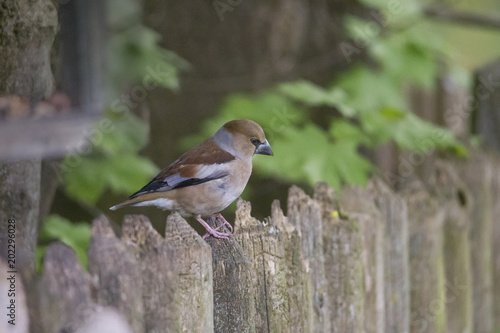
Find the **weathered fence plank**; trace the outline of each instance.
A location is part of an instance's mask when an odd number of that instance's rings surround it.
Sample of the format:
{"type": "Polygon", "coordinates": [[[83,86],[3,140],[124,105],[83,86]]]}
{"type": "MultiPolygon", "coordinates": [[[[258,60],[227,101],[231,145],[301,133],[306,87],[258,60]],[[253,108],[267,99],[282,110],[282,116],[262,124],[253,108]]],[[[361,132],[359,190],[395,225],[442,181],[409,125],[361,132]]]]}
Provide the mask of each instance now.
{"type": "Polygon", "coordinates": [[[493,158],[495,167],[493,171],[492,194],[494,199],[493,206],[493,213],[492,211],[493,219],[493,259],[492,257],[493,272],[494,292],[493,299],[495,300],[494,305],[494,326],[496,330],[500,329],[500,257],[500,166],[500,157],[494,154],[493,158]]]}
{"type": "MultiPolygon", "coordinates": [[[[239,244],[233,236],[228,239],[217,239],[209,236],[207,243],[212,247],[213,286],[214,304],[214,328],[215,332],[257,332],[256,328],[255,289],[257,287],[252,284],[252,264],[239,244]]],[[[227,228],[223,225],[221,221],[209,221],[212,226],[219,225],[222,232],[228,232],[227,228]]]]}
{"type": "Polygon", "coordinates": [[[471,203],[472,199],[465,185],[461,180],[451,164],[443,161],[438,161],[432,178],[433,189],[437,194],[438,204],[443,207],[445,214],[443,229],[444,241],[443,248],[445,268],[445,289],[446,294],[445,301],[446,306],[447,332],[452,333],[458,332],[467,333],[472,333],[473,318],[472,307],[472,280],[469,233],[471,203]]]}
{"type": "Polygon", "coordinates": [[[408,219],[406,201],[393,193],[384,182],[376,177],[369,185],[368,189],[375,199],[375,202],[381,213],[384,226],[383,238],[384,247],[383,251],[384,273],[384,282],[385,326],[386,332],[393,333],[404,333],[409,332],[410,314],[410,307],[409,290],[410,286],[409,271],[408,234],[408,219]]]}
{"type": "Polygon", "coordinates": [[[289,297],[287,285],[288,267],[286,262],[285,237],[280,229],[275,225],[275,221],[271,219],[265,224],[251,217],[251,204],[239,199],[237,206],[235,229],[236,240],[241,246],[251,263],[252,283],[254,287],[255,307],[255,332],[287,332],[291,330],[289,297]]]}
{"type": "Polygon", "coordinates": [[[92,237],[89,247],[88,264],[89,272],[92,278],[95,296],[97,303],[106,306],[114,306],[126,317],[133,331],[137,333],[145,332],[143,297],[142,287],[143,283],[143,276],[138,262],[134,255],[130,252],[127,245],[115,235],[107,218],[103,216],[93,221],[92,232],[92,237]]]}
{"type": "Polygon", "coordinates": [[[302,253],[311,284],[312,307],[313,311],[312,324],[312,332],[326,332],[331,330],[330,306],[330,302],[328,298],[328,287],[326,279],[325,264],[325,259],[323,251],[322,210],[318,202],[307,196],[303,190],[293,185],[289,191],[287,212],[289,221],[299,232],[302,243],[302,253]]]}
{"type": "Polygon", "coordinates": [[[313,317],[312,308],[312,287],[302,253],[302,249],[300,235],[297,229],[289,223],[280,206],[280,202],[276,199],[272,204],[271,215],[271,219],[282,233],[283,237],[285,256],[285,260],[287,268],[287,285],[289,300],[289,323],[291,332],[313,332],[312,324],[313,317]]]}
{"type": "Polygon", "coordinates": [[[327,296],[325,301],[330,312],[331,332],[362,332],[364,328],[364,294],[362,248],[362,236],[358,220],[349,216],[338,216],[338,203],[331,188],[324,183],[319,183],[315,189],[314,198],[320,206],[320,221],[322,221],[322,231],[325,269],[327,289],[327,296]]]}
{"type": "Polygon", "coordinates": [[[411,311],[410,322],[410,332],[442,333],[446,332],[445,274],[443,256],[443,226],[445,213],[434,197],[429,194],[424,185],[419,181],[413,181],[407,185],[402,193],[407,200],[409,223],[409,252],[410,274],[410,307],[411,311]]]}
{"type": "Polygon", "coordinates": [[[180,316],[181,328],[183,332],[214,332],[214,318],[212,280],[212,258],[210,247],[179,214],[174,213],[167,218],[165,234],[165,241],[175,249],[175,259],[179,276],[177,305],[180,316]]]}
{"type": "Polygon", "coordinates": [[[90,320],[98,309],[98,307],[91,298],[90,277],[88,273],[84,271],[73,250],[69,247],[60,243],[54,243],[47,249],[44,265],[44,272],[38,287],[38,304],[37,311],[32,317],[31,330],[35,332],[41,332],[45,333],[54,332],[73,332],[90,320]]]}
{"type": "Polygon", "coordinates": [[[471,254],[473,289],[473,306],[474,321],[473,332],[478,333],[485,333],[494,331],[493,323],[494,319],[493,310],[493,273],[492,262],[493,258],[492,253],[493,247],[492,243],[493,227],[493,219],[492,212],[493,202],[499,198],[493,198],[492,187],[492,181],[494,166],[489,156],[485,154],[473,153],[471,157],[466,161],[460,164],[458,171],[460,176],[464,181],[469,189],[473,199],[470,217],[471,225],[469,230],[469,234],[471,246],[471,254]]]}
{"type": "Polygon", "coordinates": [[[152,226],[149,220],[145,216],[139,215],[125,215],[124,222],[122,228],[122,239],[129,247],[132,253],[136,252],[136,258],[140,266],[142,278],[142,291],[144,310],[144,316],[145,332],[158,333],[167,331],[176,332],[180,331],[180,314],[177,306],[176,297],[176,293],[178,286],[178,275],[176,262],[175,260],[176,256],[174,248],[165,241],[152,226]]]}
{"type": "Polygon", "coordinates": [[[383,240],[384,223],[380,212],[375,205],[375,199],[371,193],[360,187],[348,187],[343,190],[340,205],[340,209],[343,214],[356,221],[362,235],[362,261],[364,269],[364,276],[363,280],[364,284],[364,331],[368,333],[385,333],[384,269],[383,240]]]}

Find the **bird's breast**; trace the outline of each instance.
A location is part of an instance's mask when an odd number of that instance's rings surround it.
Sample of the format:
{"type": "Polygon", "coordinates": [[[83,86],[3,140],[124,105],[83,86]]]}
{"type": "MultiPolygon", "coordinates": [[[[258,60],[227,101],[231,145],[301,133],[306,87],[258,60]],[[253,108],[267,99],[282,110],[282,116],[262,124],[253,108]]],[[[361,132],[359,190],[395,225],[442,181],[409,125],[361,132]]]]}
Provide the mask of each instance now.
{"type": "Polygon", "coordinates": [[[181,206],[186,210],[193,214],[208,215],[214,214],[220,212],[232,203],[240,196],[247,184],[252,170],[252,165],[241,160],[236,159],[228,170],[228,176],[207,182],[202,184],[181,189],[183,193],[181,201],[181,206]],[[184,198],[189,200],[183,200],[184,198]]]}

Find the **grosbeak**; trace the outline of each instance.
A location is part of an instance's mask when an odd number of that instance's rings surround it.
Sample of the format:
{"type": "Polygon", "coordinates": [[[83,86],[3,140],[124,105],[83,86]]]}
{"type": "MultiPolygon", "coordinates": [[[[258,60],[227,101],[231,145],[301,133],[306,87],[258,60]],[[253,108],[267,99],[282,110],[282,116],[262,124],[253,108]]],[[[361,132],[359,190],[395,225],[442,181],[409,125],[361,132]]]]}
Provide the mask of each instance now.
{"type": "Polygon", "coordinates": [[[217,238],[227,238],[232,234],[220,232],[210,226],[202,217],[218,218],[232,229],[230,225],[219,212],[224,209],[241,195],[249,179],[252,169],[252,158],[253,154],[273,155],[273,151],[265,137],[264,131],[256,122],[246,119],[232,120],[225,124],[215,133],[205,141],[188,151],[162,171],[150,182],[127,200],[110,208],[114,210],[127,206],[155,206],[165,210],[176,211],[185,216],[194,216],[207,230],[206,236],[211,235],[217,238]]]}

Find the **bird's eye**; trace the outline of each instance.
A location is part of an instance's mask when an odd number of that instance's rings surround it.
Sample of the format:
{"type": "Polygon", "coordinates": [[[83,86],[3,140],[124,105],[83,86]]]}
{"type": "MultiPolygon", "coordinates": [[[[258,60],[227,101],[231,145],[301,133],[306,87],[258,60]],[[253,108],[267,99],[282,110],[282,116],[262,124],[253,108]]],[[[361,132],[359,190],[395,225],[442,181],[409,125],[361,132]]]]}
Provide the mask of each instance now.
{"type": "Polygon", "coordinates": [[[256,138],[252,137],[251,139],[251,143],[256,147],[257,147],[261,144],[260,140],[259,140],[256,138]]]}

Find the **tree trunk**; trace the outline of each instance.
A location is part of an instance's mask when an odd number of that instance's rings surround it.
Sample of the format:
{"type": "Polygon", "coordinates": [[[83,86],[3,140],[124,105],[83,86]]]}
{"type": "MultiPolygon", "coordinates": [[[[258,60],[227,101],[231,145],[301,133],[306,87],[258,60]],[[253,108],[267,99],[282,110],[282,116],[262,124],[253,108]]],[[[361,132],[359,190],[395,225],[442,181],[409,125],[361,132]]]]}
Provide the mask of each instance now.
{"type": "MultiPolygon", "coordinates": [[[[0,17],[0,58],[2,62],[0,69],[0,93],[5,94],[24,96],[35,102],[51,94],[54,86],[50,63],[50,56],[53,42],[57,28],[57,9],[51,0],[19,0],[17,1],[3,1],[0,5],[2,9],[0,17]]],[[[0,166],[0,234],[6,234],[7,220],[12,219],[16,220],[16,245],[17,269],[32,271],[34,268],[40,195],[40,180],[41,164],[40,160],[13,163],[3,162],[0,166]]],[[[1,257],[5,257],[6,253],[5,243],[2,237],[0,244],[1,257]]]]}
{"type": "MultiPolygon", "coordinates": [[[[36,246],[37,244],[38,218],[40,194],[40,160],[31,161],[0,164],[0,235],[7,235],[9,226],[15,225],[15,269],[22,272],[28,273],[34,270],[36,246]],[[6,223],[10,220],[15,223],[6,223]]],[[[8,237],[0,237],[0,256],[6,260],[8,254],[7,243],[8,237]]]]}

